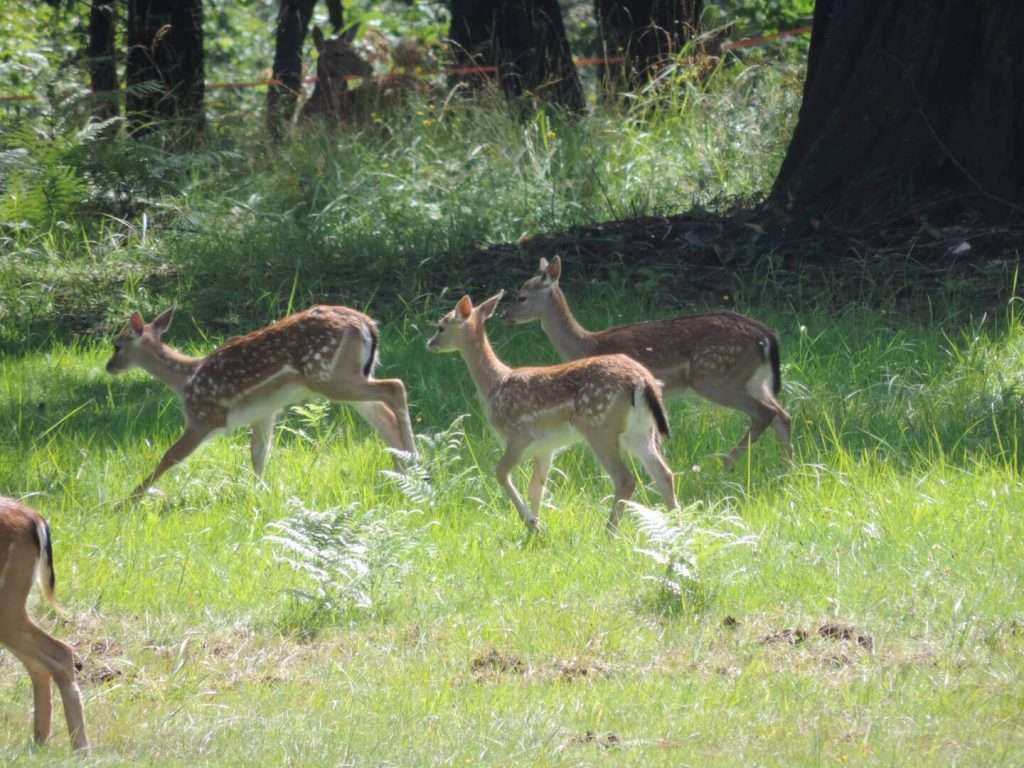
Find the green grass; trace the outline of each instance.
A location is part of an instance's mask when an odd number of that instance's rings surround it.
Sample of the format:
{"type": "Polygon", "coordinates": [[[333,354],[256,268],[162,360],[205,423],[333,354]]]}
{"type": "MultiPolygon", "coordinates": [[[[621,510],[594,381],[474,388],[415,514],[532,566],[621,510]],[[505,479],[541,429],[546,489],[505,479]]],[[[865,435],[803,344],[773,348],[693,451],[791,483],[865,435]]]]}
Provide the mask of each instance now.
{"type": "MultiPolygon", "coordinates": [[[[743,430],[738,416],[685,400],[671,407],[674,436],[666,448],[683,500],[707,502],[686,512],[715,529],[725,513],[739,516],[759,542],[709,557],[699,577],[703,601],[672,604],[646,576],[658,571],[636,548],[645,543],[630,519],[616,538],[604,535],[609,485],[582,447],[563,454],[552,477],[546,534],[531,541],[490,475],[498,454],[460,360],[426,353],[422,342],[438,308],[419,308],[383,326],[384,373],[406,378],[418,431],[437,432],[459,413],[470,413],[454,467],[467,473],[417,513],[397,514],[415,505],[381,474],[391,464],[381,444],[342,407],[290,414],[279,429],[264,488],[251,477],[244,434],[216,439],[160,483],[167,496],[133,506],[120,503],[180,429],[180,416],[168,391],[138,372],[113,380],[102,371],[106,347],[61,344],[2,361],[0,487],[31,500],[54,524],[60,596],[73,617],[54,626],[78,651],[96,764],[131,764],[564,765],[907,764],[1017,765],[1024,756],[1021,689],[1024,610],[1018,435],[1024,331],[1012,314],[974,326],[960,321],[911,323],[870,308],[839,313],[764,306],[743,307],[781,330],[787,403],[794,417],[796,464],[785,468],[769,435],[754,448],[750,464],[726,475],[714,460],[743,430]],[[385,572],[370,590],[374,605],[318,612],[289,592],[312,585],[273,556],[267,524],[292,514],[294,500],[320,511],[359,502],[359,514],[388,521],[411,545],[399,570],[385,572]],[[815,635],[826,622],[855,626],[874,647],[815,635]],[[811,636],[798,646],[763,639],[786,628],[805,628],[811,636]]],[[[30,688],[20,668],[6,655],[0,667],[0,756],[13,765],[67,760],[64,731],[44,753],[28,746],[30,688]]],[[[538,330],[493,324],[499,354],[521,363],[550,353],[538,330]]],[[[655,312],[619,299],[581,306],[581,313],[597,326],[628,305],[627,319],[655,312]]]]}

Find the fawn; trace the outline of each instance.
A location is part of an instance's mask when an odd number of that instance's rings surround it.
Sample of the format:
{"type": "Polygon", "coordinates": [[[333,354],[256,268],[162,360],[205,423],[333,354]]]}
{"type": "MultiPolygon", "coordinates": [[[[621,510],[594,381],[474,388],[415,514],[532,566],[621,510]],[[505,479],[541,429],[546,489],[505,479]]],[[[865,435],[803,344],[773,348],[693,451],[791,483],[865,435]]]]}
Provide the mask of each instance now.
{"type": "Polygon", "coordinates": [[[498,359],[489,342],[484,324],[493,314],[501,298],[501,292],[474,308],[468,295],[463,297],[453,310],[440,319],[435,335],[426,344],[433,351],[460,351],[486,407],[488,420],[505,443],[505,452],[496,469],[497,478],[529,530],[536,531],[545,482],[555,451],[582,439],[586,441],[614,483],[614,500],[608,522],[609,531],[616,529],[624,501],[631,496],[637,482],[620,454],[623,448],[638,458],[654,481],[666,505],[676,507],[672,475],[659,450],[659,434],[667,437],[668,431],[659,383],[643,366],[624,355],[591,357],[555,366],[511,368],[498,359]],[[533,472],[526,505],[508,476],[521,459],[533,459],[533,472]]]}
{"type": "Polygon", "coordinates": [[[165,454],[154,471],[134,491],[135,496],[145,492],[166,470],[185,459],[210,435],[242,425],[252,425],[251,454],[255,474],[261,474],[270,451],[276,414],[283,407],[315,395],[350,403],[391,448],[414,458],[416,453],[404,384],[398,379],[375,379],[372,372],[377,361],[378,330],[374,321],[362,313],[343,306],[313,306],[246,335],[233,338],[204,357],[189,357],[176,351],[161,341],[173,318],[173,309],[165,311],[147,325],[138,312],[133,313],[126,328],[114,342],[115,352],[105,367],[112,375],[138,365],[170,387],[183,402],[186,424],[184,434],[165,454]]]}
{"type": "Polygon", "coordinates": [[[664,383],[666,396],[671,397],[691,391],[715,403],[741,411],[750,418],[749,431],[725,459],[725,467],[730,469],[749,446],[772,424],[784,455],[789,456],[790,417],[776,398],[781,388],[778,339],[772,330],[758,321],[733,312],[723,311],[620,326],[597,332],[588,331],[577,322],[559,285],[561,261],[557,255],[550,261],[540,258],[538,274],[526,281],[504,317],[511,322],[523,323],[537,320],[563,360],[616,353],[626,354],[641,363],[664,383]]]}
{"type": "Polygon", "coordinates": [[[50,528],[43,517],[27,506],[11,498],[0,497],[0,644],[7,646],[26,668],[31,678],[34,702],[34,739],[42,745],[50,735],[52,714],[51,679],[56,683],[61,695],[66,719],[73,747],[77,750],[88,749],[84,712],[71,648],[39,628],[27,614],[26,603],[33,581],[37,579],[44,597],[55,606],[54,592],[55,584],[50,528]]]}

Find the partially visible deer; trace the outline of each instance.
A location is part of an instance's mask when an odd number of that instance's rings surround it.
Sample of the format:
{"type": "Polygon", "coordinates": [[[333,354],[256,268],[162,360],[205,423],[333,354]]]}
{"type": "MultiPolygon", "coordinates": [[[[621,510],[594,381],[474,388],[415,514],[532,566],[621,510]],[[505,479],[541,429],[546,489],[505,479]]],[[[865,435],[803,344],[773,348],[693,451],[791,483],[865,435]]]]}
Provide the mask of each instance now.
{"type": "Polygon", "coordinates": [[[72,745],[77,750],[88,749],[84,712],[71,648],[39,628],[27,614],[26,603],[33,581],[37,580],[44,597],[55,606],[54,594],[55,582],[50,529],[45,519],[27,506],[11,498],[0,497],[0,644],[6,646],[24,664],[31,678],[34,702],[34,739],[42,745],[50,736],[52,713],[51,680],[55,682],[60,692],[72,745]]]}
{"type": "Polygon", "coordinates": [[[427,347],[435,351],[460,351],[485,405],[489,422],[505,443],[505,452],[496,469],[497,478],[529,530],[536,530],[545,483],[555,451],[584,439],[614,483],[614,499],[608,522],[609,531],[616,529],[624,501],[632,495],[637,481],[621,456],[623,449],[636,456],[654,481],[666,505],[676,507],[672,473],[666,465],[659,448],[659,437],[669,433],[658,381],[643,366],[623,355],[587,358],[555,366],[511,368],[497,358],[489,342],[484,325],[493,314],[501,298],[501,292],[474,308],[468,295],[463,297],[452,311],[442,317],[427,347]],[[527,507],[508,475],[522,459],[533,459],[533,474],[529,486],[527,507]]]}
{"type": "Polygon", "coordinates": [[[244,425],[252,425],[251,454],[255,474],[261,474],[270,451],[276,414],[283,407],[315,395],[350,403],[392,448],[415,458],[416,453],[404,384],[398,379],[374,379],[379,336],[375,322],[364,314],[344,306],[314,306],[244,336],[234,338],[204,357],[189,357],[176,351],[161,341],[172,320],[174,310],[167,310],[146,325],[138,312],[132,313],[127,326],[114,342],[115,350],[106,367],[112,375],[137,365],[165,383],[182,401],[185,413],[185,432],[135,490],[136,495],[144,492],[167,470],[184,459],[214,433],[244,425]]]}
{"type": "Polygon", "coordinates": [[[521,323],[537,320],[563,360],[617,353],[625,354],[641,363],[664,383],[666,397],[672,397],[691,391],[713,402],[745,413],[750,419],[749,431],[725,459],[725,468],[731,468],[751,444],[756,441],[769,425],[773,426],[784,455],[789,456],[790,417],[776,397],[781,387],[778,339],[773,331],[758,321],[733,312],[723,311],[620,326],[597,332],[588,331],[577,322],[559,285],[561,261],[557,255],[550,261],[540,258],[538,274],[526,281],[505,316],[508,321],[521,323]]]}
{"type": "Polygon", "coordinates": [[[352,44],[358,27],[353,26],[344,33],[335,37],[326,39],[319,27],[314,27],[313,38],[318,54],[314,91],[302,108],[299,119],[303,121],[319,117],[333,124],[353,120],[356,116],[356,89],[348,88],[352,79],[372,77],[373,68],[352,44]]]}

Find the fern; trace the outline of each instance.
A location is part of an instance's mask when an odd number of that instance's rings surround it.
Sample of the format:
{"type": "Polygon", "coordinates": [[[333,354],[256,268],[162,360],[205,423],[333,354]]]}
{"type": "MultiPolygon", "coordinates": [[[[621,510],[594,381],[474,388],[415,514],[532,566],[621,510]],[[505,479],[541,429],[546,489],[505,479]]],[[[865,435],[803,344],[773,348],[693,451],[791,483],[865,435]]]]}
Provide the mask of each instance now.
{"type": "Polygon", "coordinates": [[[720,567],[728,553],[735,548],[756,546],[760,538],[748,530],[744,521],[739,516],[721,511],[722,503],[711,506],[699,501],[668,515],[658,510],[633,502],[626,503],[648,545],[634,549],[658,565],[658,573],[645,575],[641,578],[658,584],[661,601],[677,605],[682,602],[694,608],[703,608],[714,592],[714,579],[719,584],[728,581],[744,571],[740,567],[722,575],[720,567]]]}
{"type": "MultiPolygon", "coordinates": [[[[420,460],[409,465],[404,473],[386,470],[381,474],[395,482],[399,491],[410,503],[423,510],[435,510],[454,494],[464,495],[467,479],[473,468],[457,469],[467,439],[462,424],[468,415],[464,414],[454,419],[446,429],[435,433],[417,434],[416,439],[420,460]]],[[[403,453],[391,451],[401,458],[406,458],[403,453]]]]}
{"type": "Polygon", "coordinates": [[[319,511],[305,507],[300,500],[292,498],[288,503],[292,511],[289,516],[268,526],[276,532],[263,538],[273,549],[275,559],[289,566],[311,584],[311,589],[292,589],[291,594],[328,612],[341,613],[351,608],[367,609],[373,605],[375,595],[401,577],[407,569],[408,556],[416,541],[398,525],[403,515],[372,508],[361,513],[359,504],[319,511]]]}

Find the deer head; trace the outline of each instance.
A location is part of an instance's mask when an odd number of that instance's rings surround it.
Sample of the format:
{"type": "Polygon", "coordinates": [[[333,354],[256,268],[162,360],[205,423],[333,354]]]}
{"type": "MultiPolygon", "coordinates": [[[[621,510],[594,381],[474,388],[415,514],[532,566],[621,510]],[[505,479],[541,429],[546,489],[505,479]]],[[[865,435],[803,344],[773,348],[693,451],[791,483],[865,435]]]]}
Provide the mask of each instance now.
{"type": "Polygon", "coordinates": [[[319,27],[313,27],[313,41],[318,53],[317,70],[318,85],[344,90],[347,79],[353,77],[370,77],[373,73],[372,66],[364,59],[354,45],[354,40],[358,27],[352,26],[342,34],[332,38],[325,38],[319,27]]]}
{"type": "Polygon", "coordinates": [[[135,367],[142,366],[144,361],[151,358],[162,345],[161,338],[172,322],[174,309],[170,308],[162,313],[149,324],[145,324],[139,311],[133,312],[127,325],[114,341],[114,353],[106,365],[106,370],[113,375],[135,367]]]}
{"type": "Polygon", "coordinates": [[[514,302],[505,312],[504,318],[510,322],[523,323],[541,319],[551,299],[552,291],[557,287],[561,269],[560,257],[556,254],[550,262],[542,257],[539,262],[538,273],[526,281],[516,295],[514,302]]]}
{"type": "Polygon", "coordinates": [[[427,343],[427,348],[432,351],[443,352],[456,351],[464,348],[468,340],[482,328],[485,321],[492,316],[503,295],[502,291],[475,307],[468,295],[462,297],[453,310],[448,313],[439,320],[436,332],[427,343]]]}

